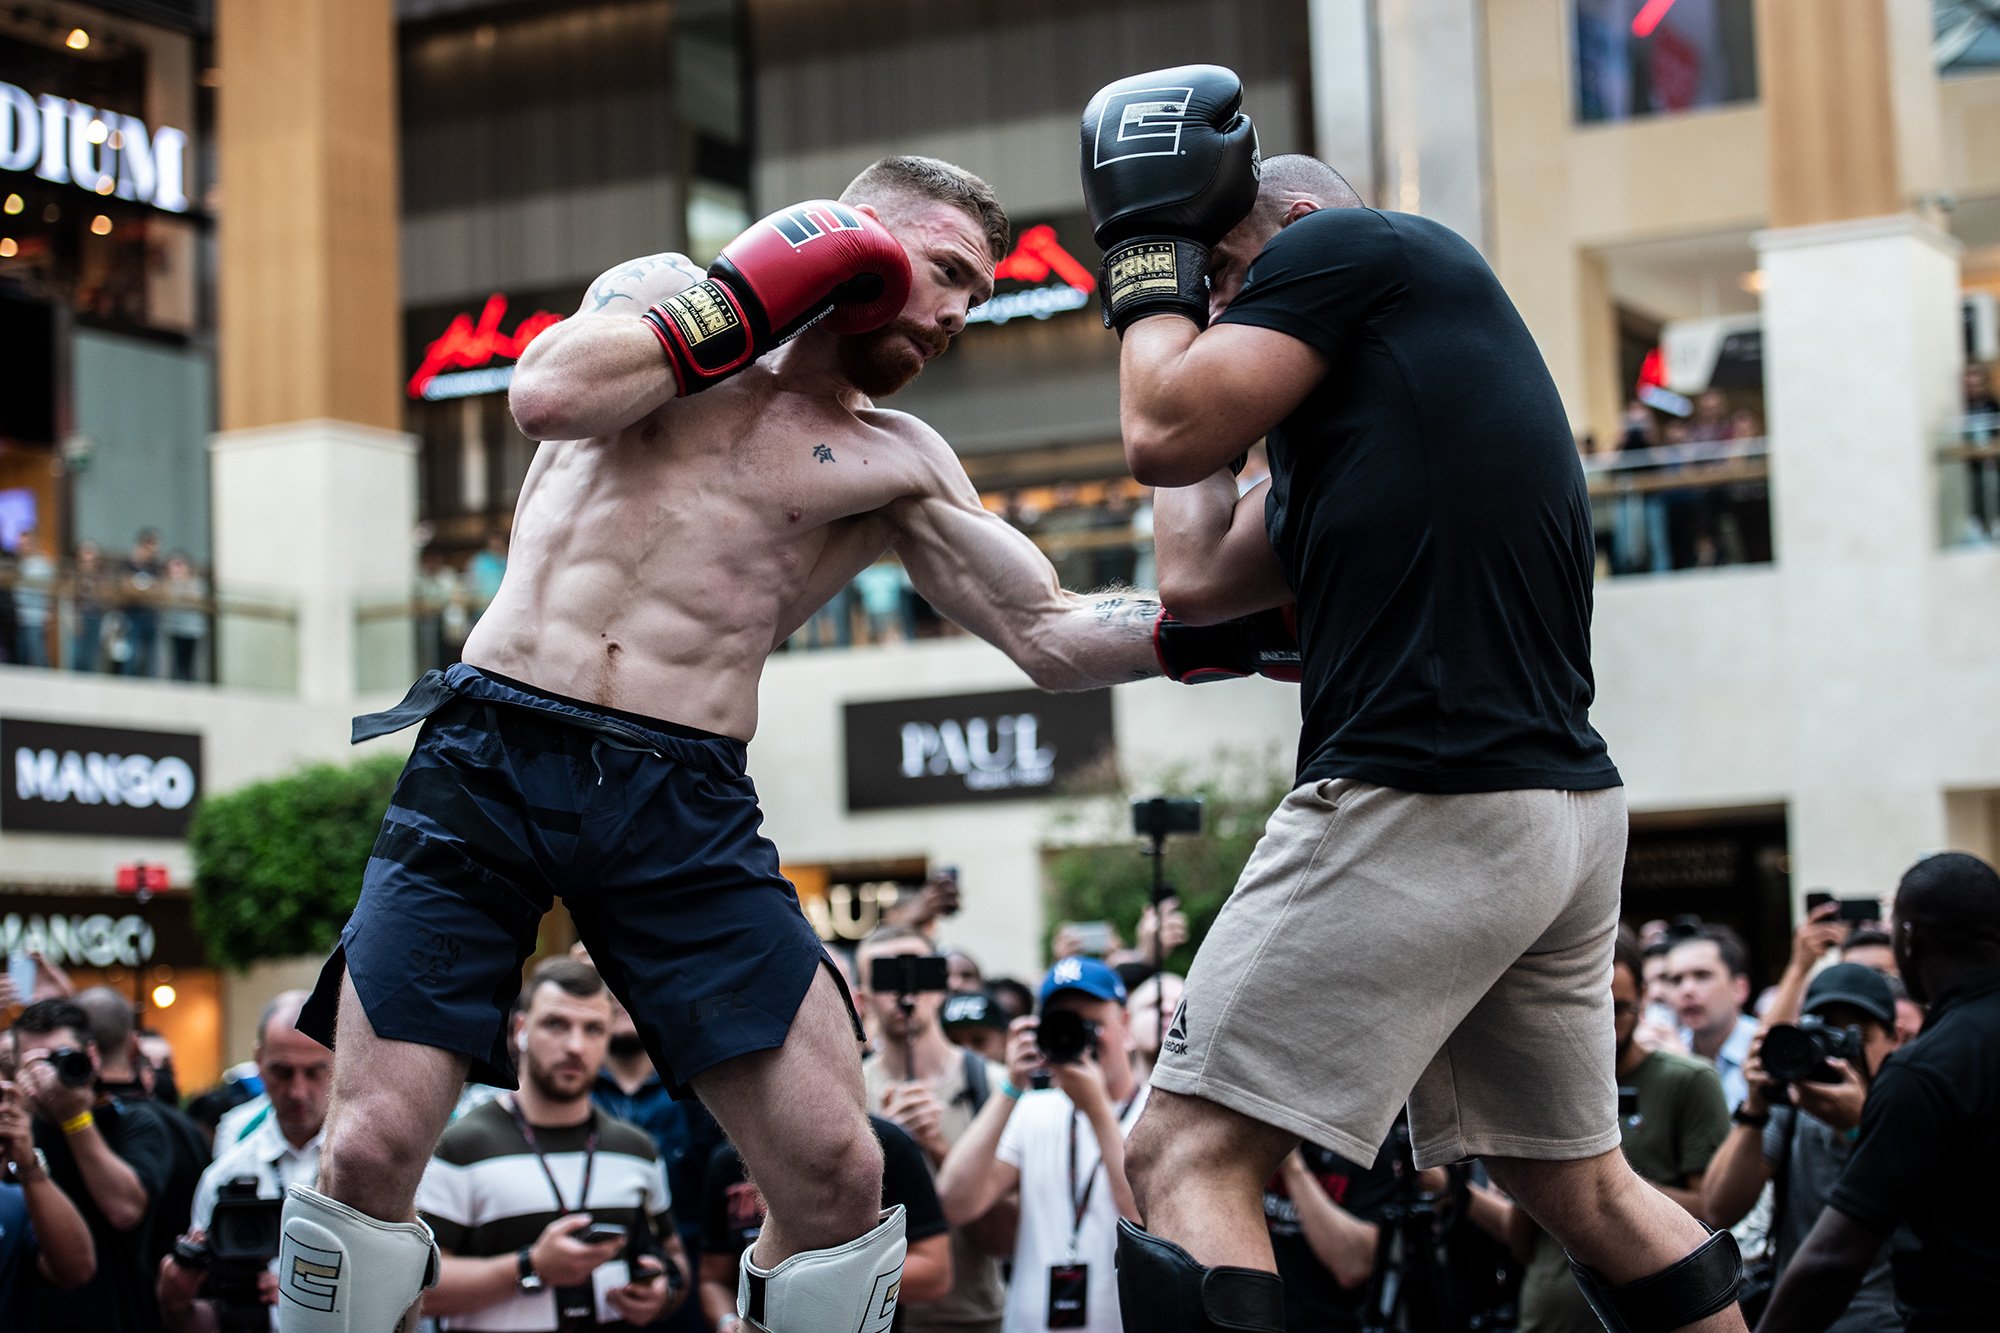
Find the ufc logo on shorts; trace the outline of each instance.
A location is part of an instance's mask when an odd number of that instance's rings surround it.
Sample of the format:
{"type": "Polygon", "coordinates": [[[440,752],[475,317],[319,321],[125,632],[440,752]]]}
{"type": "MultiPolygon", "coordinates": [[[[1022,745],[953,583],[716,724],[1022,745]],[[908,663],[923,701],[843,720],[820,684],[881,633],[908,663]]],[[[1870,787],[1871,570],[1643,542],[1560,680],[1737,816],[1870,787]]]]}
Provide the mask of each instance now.
{"type": "Polygon", "coordinates": [[[284,1239],[284,1251],[288,1261],[281,1263],[282,1291],[285,1297],[304,1307],[325,1312],[334,1312],[342,1258],[340,1254],[304,1244],[287,1235],[284,1239]]]}
{"type": "Polygon", "coordinates": [[[862,225],[856,215],[837,204],[792,209],[774,218],[771,225],[796,249],[829,232],[845,230],[862,230],[862,225]]]}
{"type": "Polygon", "coordinates": [[[1135,89],[1110,97],[1101,111],[1095,137],[1094,166],[1129,157],[1177,154],[1181,132],[1192,88],[1135,89]]]}

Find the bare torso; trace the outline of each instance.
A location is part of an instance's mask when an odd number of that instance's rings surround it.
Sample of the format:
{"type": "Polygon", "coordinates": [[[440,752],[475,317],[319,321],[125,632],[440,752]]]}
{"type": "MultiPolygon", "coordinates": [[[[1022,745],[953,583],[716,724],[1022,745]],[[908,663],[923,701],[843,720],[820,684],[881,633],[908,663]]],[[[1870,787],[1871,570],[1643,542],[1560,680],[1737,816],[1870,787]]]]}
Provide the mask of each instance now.
{"type": "Polygon", "coordinates": [[[695,398],[672,401],[609,438],[542,443],[521,490],[504,584],[466,643],[464,660],[558,693],[748,740],[756,726],[758,685],[765,659],[799,624],[894,541],[890,504],[929,490],[939,465],[957,466],[934,435],[903,414],[847,405],[834,393],[789,383],[781,368],[761,364],[695,398]]]}

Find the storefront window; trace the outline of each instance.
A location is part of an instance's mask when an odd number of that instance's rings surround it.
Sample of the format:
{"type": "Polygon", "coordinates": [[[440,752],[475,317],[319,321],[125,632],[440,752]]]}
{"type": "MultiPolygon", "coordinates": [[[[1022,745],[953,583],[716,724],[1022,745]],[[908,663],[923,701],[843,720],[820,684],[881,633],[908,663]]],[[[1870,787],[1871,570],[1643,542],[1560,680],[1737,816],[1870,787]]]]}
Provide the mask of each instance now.
{"type": "Polygon", "coordinates": [[[1753,0],[1575,0],[1574,47],[1576,119],[1584,123],[1619,121],[1753,100],[1757,94],[1753,0]]]}

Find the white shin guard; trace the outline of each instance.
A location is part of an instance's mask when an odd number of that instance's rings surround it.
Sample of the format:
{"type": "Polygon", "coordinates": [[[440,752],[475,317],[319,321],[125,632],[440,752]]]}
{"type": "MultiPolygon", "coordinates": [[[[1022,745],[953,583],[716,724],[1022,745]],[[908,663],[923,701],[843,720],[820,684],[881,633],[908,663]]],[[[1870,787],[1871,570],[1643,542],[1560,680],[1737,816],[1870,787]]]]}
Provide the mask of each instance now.
{"type": "Polygon", "coordinates": [[[416,1327],[416,1307],[423,1292],[438,1279],[437,1249],[429,1228],[420,1222],[385,1223],[310,1189],[296,1184],[288,1190],[282,1214],[278,1318],[279,1333],[406,1333],[416,1327]]]}
{"type": "Polygon", "coordinates": [[[837,1248],[799,1252],[767,1271],[751,1263],[752,1247],[744,1252],[740,1263],[738,1312],[751,1328],[767,1333],[888,1333],[894,1318],[906,1248],[904,1209],[899,1205],[881,1212],[878,1227],[837,1248]]]}

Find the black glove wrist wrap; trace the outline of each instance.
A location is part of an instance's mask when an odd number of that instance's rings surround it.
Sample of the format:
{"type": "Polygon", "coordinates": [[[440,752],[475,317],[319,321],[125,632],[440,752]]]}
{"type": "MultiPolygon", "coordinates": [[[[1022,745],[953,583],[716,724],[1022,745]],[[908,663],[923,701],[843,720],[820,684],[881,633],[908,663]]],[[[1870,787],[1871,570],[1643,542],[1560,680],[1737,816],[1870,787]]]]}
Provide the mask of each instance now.
{"type": "Polygon", "coordinates": [[[1151,314],[1180,314],[1204,329],[1207,323],[1209,247],[1183,238],[1150,235],[1113,244],[1102,259],[1100,290],[1104,326],[1122,334],[1133,321],[1151,314]]]}

